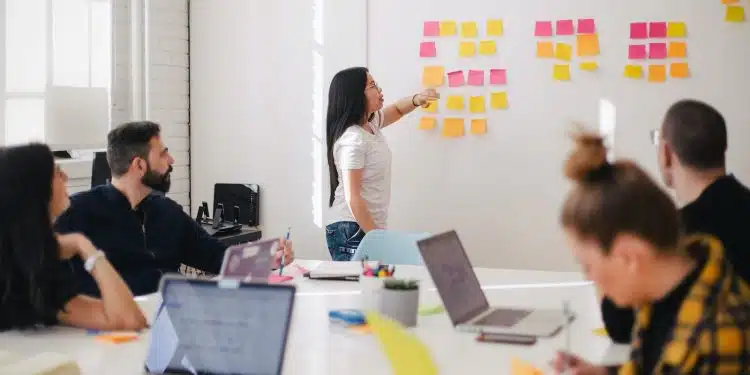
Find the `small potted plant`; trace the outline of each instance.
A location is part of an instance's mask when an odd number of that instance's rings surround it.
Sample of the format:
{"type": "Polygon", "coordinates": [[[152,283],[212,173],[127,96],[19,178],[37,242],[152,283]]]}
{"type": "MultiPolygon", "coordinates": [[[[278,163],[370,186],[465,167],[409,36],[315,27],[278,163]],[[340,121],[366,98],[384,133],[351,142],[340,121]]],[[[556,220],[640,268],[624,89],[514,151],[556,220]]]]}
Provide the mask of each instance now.
{"type": "Polygon", "coordinates": [[[419,285],[418,280],[408,279],[393,279],[384,280],[384,282],[381,299],[381,313],[399,322],[406,327],[414,327],[417,323],[419,300],[419,285]]]}

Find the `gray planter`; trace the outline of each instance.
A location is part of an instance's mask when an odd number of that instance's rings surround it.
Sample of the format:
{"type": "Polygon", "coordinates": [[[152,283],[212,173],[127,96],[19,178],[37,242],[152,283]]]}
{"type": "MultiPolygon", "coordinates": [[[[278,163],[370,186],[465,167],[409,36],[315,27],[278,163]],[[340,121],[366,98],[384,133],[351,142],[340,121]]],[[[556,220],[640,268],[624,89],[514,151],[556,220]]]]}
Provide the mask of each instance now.
{"type": "Polygon", "coordinates": [[[394,320],[399,322],[406,327],[413,327],[417,325],[419,301],[419,289],[389,289],[383,288],[380,293],[380,313],[394,320]]]}

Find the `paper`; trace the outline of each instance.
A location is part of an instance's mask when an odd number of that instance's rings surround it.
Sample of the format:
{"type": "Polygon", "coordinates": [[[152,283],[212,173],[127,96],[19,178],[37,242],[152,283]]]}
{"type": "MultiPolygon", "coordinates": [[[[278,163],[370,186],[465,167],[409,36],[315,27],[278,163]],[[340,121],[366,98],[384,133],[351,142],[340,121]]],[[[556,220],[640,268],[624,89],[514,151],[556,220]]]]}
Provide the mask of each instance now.
{"type": "Polygon", "coordinates": [[[631,23],[630,28],[630,39],[646,39],[648,35],[648,30],[647,23],[643,22],[638,22],[634,23],[631,23]]]}
{"type": "Polygon", "coordinates": [[[368,312],[366,315],[367,324],[379,342],[382,350],[390,362],[394,375],[438,375],[438,369],[427,348],[419,339],[409,332],[396,322],[375,312],[368,312]]]}
{"type": "Polygon", "coordinates": [[[722,0],[722,3],[725,4],[734,4],[739,2],[739,0],[722,0]]]}
{"type": "Polygon", "coordinates": [[[513,358],[511,365],[511,370],[510,375],[544,375],[544,373],[533,365],[529,363],[524,362],[517,358],[513,358]]]}
{"type": "Polygon", "coordinates": [[[420,57],[436,57],[436,47],[435,42],[424,42],[420,43],[420,57]]]}
{"type": "Polygon", "coordinates": [[[537,21],[535,25],[535,36],[540,37],[546,37],[551,36],[553,35],[553,31],[552,22],[550,21],[537,21]]]}
{"type": "Polygon", "coordinates": [[[577,56],[582,57],[595,56],[599,54],[600,52],[598,36],[597,34],[584,34],[582,35],[577,35],[577,56]]]}
{"type": "Polygon", "coordinates": [[[348,329],[356,333],[363,334],[371,334],[372,330],[369,325],[365,324],[361,325],[353,325],[348,327],[348,329]]]}
{"type": "Polygon", "coordinates": [[[684,22],[669,22],[667,29],[667,36],[671,38],[679,38],[686,37],[687,33],[687,28],[684,22]]]}
{"type": "Polygon", "coordinates": [[[437,121],[435,118],[431,117],[422,117],[420,120],[419,127],[417,127],[421,130],[433,130],[437,125],[437,121]]]}
{"type": "Polygon", "coordinates": [[[542,58],[552,58],[554,55],[554,46],[552,42],[550,41],[540,41],[538,42],[537,43],[537,57],[542,58]]]}
{"type": "Polygon", "coordinates": [[[462,37],[467,38],[472,38],[477,37],[478,32],[476,23],[474,22],[465,22],[461,23],[461,29],[462,37]]]}
{"type": "Polygon", "coordinates": [[[460,118],[446,118],[443,123],[442,136],[451,138],[456,137],[460,137],[464,136],[465,132],[464,127],[464,119],[460,118]]]}
{"type": "Polygon", "coordinates": [[[471,113],[484,113],[486,109],[485,108],[485,98],[482,96],[471,96],[469,100],[469,108],[471,113]]]}
{"type": "Polygon", "coordinates": [[[591,61],[587,61],[585,62],[581,62],[579,66],[581,70],[586,71],[592,72],[597,70],[598,66],[597,62],[591,61]]]}
{"type": "Polygon", "coordinates": [[[689,67],[687,62],[673,62],[670,66],[670,76],[674,78],[689,78],[690,74],[689,67]]]}
{"type": "Polygon", "coordinates": [[[473,86],[483,86],[484,84],[484,71],[480,70],[469,70],[468,75],[468,85],[473,86]]]}
{"type": "Polygon", "coordinates": [[[628,58],[632,60],[643,59],[645,59],[647,55],[647,50],[646,45],[630,45],[629,48],[628,58]]]}
{"type": "Polygon", "coordinates": [[[437,111],[438,105],[438,101],[436,100],[432,101],[428,101],[428,105],[424,106],[421,107],[424,112],[431,113],[436,113],[437,111]]]}
{"type": "Polygon", "coordinates": [[[446,105],[447,109],[460,111],[464,109],[464,100],[463,96],[455,95],[451,95],[447,97],[446,105]]]}
{"type": "Polygon", "coordinates": [[[457,26],[455,21],[441,21],[439,25],[439,35],[442,36],[455,36],[457,33],[457,26]]]}
{"type": "Polygon", "coordinates": [[[648,71],[648,82],[662,82],[666,81],[666,65],[650,65],[648,71]]]}
{"type": "Polygon", "coordinates": [[[268,283],[270,284],[281,283],[295,279],[291,276],[279,275],[271,274],[268,279],[268,283]]]}
{"type": "Polygon", "coordinates": [[[494,40],[484,40],[479,43],[479,54],[484,55],[494,55],[496,52],[496,44],[494,40]]]}
{"type": "Polygon", "coordinates": [[[572,57],[572,48],[570,44],[564,43],[559,42],[555,44],[555,58],[565,61],[570,61],[572,57]]]}
{"type": "Polygon", "coordinates": [[[473,42],[461,42],[459,46],[459,55],[462,57],[471,57],[475,55],[476,53],[476,44],[473,42]]]}
{"type": "Polygon", "coordinates": [[[641,79],[643,76],[643,70],[642,66],[638,65],[626,65],[624,71],[624,75],[626,78],[637,79],[641,79]]]}
{"type": "Polygon", "coordinates": [[[566,19],[568,20],[560,20],[556,21],[556,34],[559,35],[571,35],[575,34],[574,20],[570,19],[566,19]]]}
{"type": "Polygon", "coordinates": [[[604,327],[602,327],[593,330],[594,335],[603,337],[607,337],[608,335],[608,333],[604,327]]]}
{"type": "Polygon", "coordinates": [[[569,81],[570,79],[570,68],[568,64],[555,64],[553,68],[553,78],[558,81],[569,81]]]}
{"type": "Polygon", "coordinates": [[[487,23],[487,30],[486,32],[488,36],[502,36],[504,31],[503,28],[503,21],[498,19],[493,19],[495,20],[488,20],[487,23]]]}
{"type": "Polygon", "coordinates": [[[439,36],[440,34],[440,23],[437,21],[426,21],[425,23],[424,21],[423,32],[423,36],[433,37],[435,36],[439,36]]]}
{"type": "Polygon", "coordinates": [[[436,315],[445,312],[445,307],[442,305],[433,305],[435,306],[430,306],[420,307],[418,312],[420,316],[425,316],[436,315]]]}
{"type": "Polygon", "coordinates": [[[490,98],[490,102],[491,108],[496,110],[503,109],[508,109],[508,98],[506,92],[492,92],[490,98]]]}
{"type": "Polygon", "coordinates": [[[666,43],[658,43],[649,43],[649,59],[663,59],[667,57],[667,47],[666,43]]]}
{"type": "Polygon", "coordinates": [[[429,87],[435,87],[442,86],[444,82],[444,68],[440,66],[426,66],[423,70],[423,85],[429,87]]]}
{"type": "Polygon", "coordinates": [[[667,35],[667,23],[665,22],[651,22],[649,25],[649,37],[652,38],[665,38],[667,35]]]}
{"type": "Polygon", "coordinates": [[[737,23],[745,21],[745,16],[744,7],[735,5],[731,5],[726,7],[726,11],[725,20],[729,22],[737,23]]]}
{"type": "Polygon", "coordinates": [[[673,58],[683,58],[687,56],[687,46],[685,42],[670,42],[668,49],[668,57],[673,58]]]}
{"type": "Polygon", "coordinates": [[[448,83],[449,87],[459,87],[464,85],[465,81],[463,71],[455,71],[447,73],[448,79],[448,83]]]}
{"type": "Polygon", "coordinates": [[[507,73],[506,69],[490,69],[490,84],[493,85],[505,85],[507,82],[507,73]]]}
{"type": "Polygon", "coordinates": [[[577,27],[578,29],[578,33],[581,34],[592,34],[596,33],[595,21],[593,20],[595,19],[587,19],[580,19],[579,18],[577,27]]]}
{"type": "Polygon", "coordinates": [[[486,134],[487,130],[487,123],[486,119],[472,119],[470,125],[470,133],[476,135],[481,135],[486,134]]]}
{"type": "Polygon", "coordinates": [[[95,337],[96,340],[117,344],[124,343],[136,340],[138,337],[138,333],[123,332],[125,333],[114,333],[102,334],[95,337]]]}

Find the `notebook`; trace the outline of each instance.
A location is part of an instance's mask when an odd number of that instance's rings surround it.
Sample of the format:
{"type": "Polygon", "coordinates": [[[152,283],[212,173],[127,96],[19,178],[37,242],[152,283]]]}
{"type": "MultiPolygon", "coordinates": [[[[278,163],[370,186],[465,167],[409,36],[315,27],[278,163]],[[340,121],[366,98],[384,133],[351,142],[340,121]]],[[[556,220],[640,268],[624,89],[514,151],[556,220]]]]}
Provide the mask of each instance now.
{"type": "Polygon", "coordinates": [[[317,267],[308,271],[305,276],[311,279],[335,280],[358,281],[359,276],[362,272],[362,262],[346,261],[325,261],[320,263],[317,267]]]}

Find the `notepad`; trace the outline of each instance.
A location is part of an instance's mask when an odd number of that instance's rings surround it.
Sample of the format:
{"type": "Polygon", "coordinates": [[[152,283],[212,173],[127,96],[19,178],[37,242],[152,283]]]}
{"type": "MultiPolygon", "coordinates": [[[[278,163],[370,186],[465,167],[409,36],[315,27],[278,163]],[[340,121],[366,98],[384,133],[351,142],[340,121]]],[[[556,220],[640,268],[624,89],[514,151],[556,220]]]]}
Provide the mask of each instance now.
{"type": "Polygon", "coordinates": [[[81,375],[82,371],[76,362],[72,359],[60,353],[45,352],[29,356],[22,356],[15,353],[0,351],[0,374],[45,375],[81,375]]]}
{"type": "Polygon", "coordinates": [[[359,276],[362,272],[362,265],[358,262],[342,262],[326,261],[320,263],[316,268],[309,270],[306,274],[307,278],[314,279],[343,280],[355,281],[359,279],[359,276]]]}

